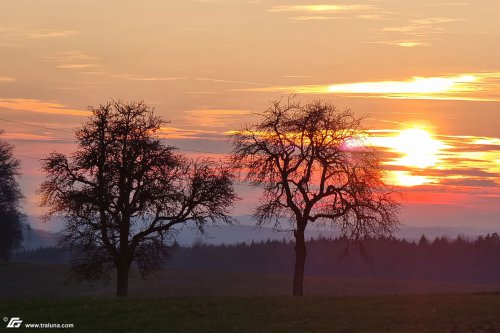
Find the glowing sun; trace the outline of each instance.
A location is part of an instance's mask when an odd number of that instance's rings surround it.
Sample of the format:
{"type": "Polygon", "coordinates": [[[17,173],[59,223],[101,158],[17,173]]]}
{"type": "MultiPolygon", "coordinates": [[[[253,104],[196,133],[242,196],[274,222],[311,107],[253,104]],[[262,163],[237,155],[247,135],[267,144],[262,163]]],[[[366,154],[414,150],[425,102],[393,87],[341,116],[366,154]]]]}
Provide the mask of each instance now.
{"type": "Polygon", "coordinates": [[[398,131],[398,135],[392,136],[374,137],[373,144],[387,148],[398,155],[383,163],[385,164],[403,167],[408,170],[392,170],[388,171],[388,182],[402,186],[416,186],[434,182],[433,180],[421,172],[429,168],[439,168],[440,158],[440,151],[447,146],[441,140],[437,139],[428,131],[424,129],[415,127],[398,131]],[[420,170],[415,175],[416,169],[420,170]]]}
{"type": "Polygon", "coordinates": [[[426,168],[434,166],[439,162],[439,152],[445,145],[439,140],[433,138],[431,134],[425,130],[418,128],[412,128],[401,131],[398,136],[394,137],[393,141],[392,148],[401,153],[403,156],[397,159],[394,164],[410,167],[422,168],[426,168]]]}

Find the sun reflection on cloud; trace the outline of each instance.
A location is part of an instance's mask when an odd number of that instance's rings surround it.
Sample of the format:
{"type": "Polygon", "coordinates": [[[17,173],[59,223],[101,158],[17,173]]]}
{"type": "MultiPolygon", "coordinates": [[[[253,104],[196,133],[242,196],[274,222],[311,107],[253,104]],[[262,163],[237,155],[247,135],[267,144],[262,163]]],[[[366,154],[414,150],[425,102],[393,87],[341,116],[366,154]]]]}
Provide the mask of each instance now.
{"type": "Polygon", "coordinates": [[[396,170],[388,171],[385,181],[390,184],[408,187],[423,185],[433,183],[433,181],[426,176],[416,175],[411,174],[409,171],[396,170]]]}
{"type": "Polygon", "coordinates": [[[395,45],[403,47],[410,47],[425,46],[429,46],[429,44],[428,43],[418,42],[408,41],[404,41],[406,42],[397,42],[395,45]]]}
{"type": "Polygon", "coordinates": [[[381,148],[383,155],[383,163],[387,170],[387,181],[392,184],[402,186],[432,185],[437,184],[455,186],[492,186],[492,184],[500,184],[500,139],[488,137],[435,135],[424,129],[415,127],[402,130],[370,131],[369,145],[381,148]]]}
{"type": "Polygon", "coordinates": [[[439,151],[446,146],[444,143],[432,137],[430,133],[425,130],[418,128],[412,128],[401,131],[398,136],[384,137],[373,137],[371,141],[374,145],[386,147],[402,155],[402,156],[390,161],[386,162],[387,164],[400,165],[409,167],[426,168],[437,165],[439,158],[439,151]]]}
{"type": "Polygon", "coordinates": [[[400,99],[424,99],[447,100],[492,101],[500,101],[500,72],[492,72],[488,73],[469,73],[430,77],[416,76],[406,80],[394,81],[374,81],[345,83],[325,85],[280,86],[258,88],[242,89],[248,91],[273,92],[289,92],[305,94],[340,94],[354,97],[400,99]]]}
{"type": "Polygon", "coordinates": [[[367,10],[373,8],[373,6],[367,5],[356,4],[350,5],[335,5],[321,4],[319,5],[282,5],[274,6],[267,11],[272,12],[318,12],[329,13],[349,11],[367,10]]]}
{"type": "Polygon", "coordinates": [[[369,144],[383,148],[386,151],[396,156],[394,157],[386,157],[383,162],[384,165],[410,169],[411,170],[389,170],[387,173],[386,181],[392,184],[402,186],[416,186],[437,182],[426,175],[415,175],[412,171],[416,170],[420,171],[428,168],[437,167],[440,161],[440,151],[447,146],[441,141],[435,138],[428,131],[421,128],[409,128],[395,132],[374,132],[369,139],[369,144]]]}
{"type": "Polygon", "coordinates": [[[459,75],[461,76],[441,77],[414,77],[410,80],[404,81],[393,81],[367,82],[332,85],[327,88],[331,92],[374,94],[429,94],[442,93],[463,92],[474,91],[475,89],[466,83],[476,82],[480,79],[473,75],[459,75]]]}
{"type": "MultiPolygon", "coordinates": [[[[500,138],[468,136],[454,136],[433,133],[428,127],[416,126],[400,129],[385,129],[369,130],[343,142],[342,147],[348,149],[370,146],[381,152],[382,166],[385,171],[385,179],[389,184],[406,187],[421,186],[438,186],[477,188],[495,187],[500,184],[500,138]]],[[[240,131],[227,131],[225,135],[231,135],[240,131]]],[[[269,134],[265,132],[258,132],[257,135],[264,136],[269,134]]]]}

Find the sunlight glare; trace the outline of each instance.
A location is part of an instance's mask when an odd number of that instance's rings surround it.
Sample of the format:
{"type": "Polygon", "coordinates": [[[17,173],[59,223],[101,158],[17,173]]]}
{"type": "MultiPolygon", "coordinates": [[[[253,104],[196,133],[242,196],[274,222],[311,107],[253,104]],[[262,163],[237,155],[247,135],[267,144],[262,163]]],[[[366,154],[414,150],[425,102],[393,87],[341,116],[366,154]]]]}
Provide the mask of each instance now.
{"type": "Polygon", "coordinates": [[[415,77],[411,80],[405,81],[364,82],[356,83],[331,85],[327,88],[330,92],[349,93],[380,94],[428,94],[469,91],[471,88],[464,84],[477,81],[477,77],[470,75],[459,75],[461,76],[439,77],[415,77]]]}
{"type": "Polygon", "coordinates": [[[375,136],[370,139],[371,143],[376,146],[389,148],[389,150],[396,153],[401,156],[385,162],[385,164],[423,169],[436,166],[440,160],[440,151],[447,147],[443,142],[435,138],[427,131],[421,128],[410,128],[401,131],[395,136],[375,136]]]}
{"type": "Polygon", "coordinates": [[[422,176],[412,175],[411,172],[398,170],[399,171],[389,171],[386,181],[390,184],[407,187],[417,186],[432,183],[432,181],[426,177],[422,176]]]}
{"type": "Polygon", "coordinates": [[[420,168],[425,168],[433,166],[438,162],[438,158],[437,154],[443,146],[442,142],[431,137],[429,133],[422,129],[415,128],[402,131],[396,139],[395,145],[397,149],[406,155],[399,159],[400,164],[407,166],[419,167],[420,168]]]}

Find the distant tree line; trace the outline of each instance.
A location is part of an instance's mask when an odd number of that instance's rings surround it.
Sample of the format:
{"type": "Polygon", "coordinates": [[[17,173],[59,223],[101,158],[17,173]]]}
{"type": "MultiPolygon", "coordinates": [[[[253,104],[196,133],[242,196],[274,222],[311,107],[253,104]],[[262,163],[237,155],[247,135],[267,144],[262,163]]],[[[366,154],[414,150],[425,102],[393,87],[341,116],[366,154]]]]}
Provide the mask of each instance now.
{"type": "MultiPolygon", "coordinates": [[[[417,242],[391,238],[368,238],[347,248],[348,238],[324,239],[313,239],[308,242],[308,260],[305,270],[305,275],[370,278],[431,280],[453,282],[482,283],[500,283],[500,257],[496,255],[500,250],[500,237],[496,233],[471,240],[461,237],[450,239],[443,237],[430,241],[423,237],[417,242]]],[[[177,249],[167,268],[183,270],[227,270],[247,272],[257,272],[267,274],[291,274],[294,269],[294,260],[289,256],[294,249],[294,243],[285,240],[229,246],[217,246],[203,245],[177,249]]]]}
{"type": "MultiPolygon", "coordinates": [[[[305,275],[334,277],[434,281],[457,283],[500,283],[500,257],[496,255],[500,250],[500,236],[496,233],[471,239],[460,237],[453,239],[442,237],[429,240],[423,235],[418,242],[392,238],[367,238],[347,249],[348,240],[344,237],[332,239],[322,238],[309,240],[308,260],[305,270],[305,275]]],[[[210,245],[197,242],[189,247],[174,246],[171,257],[165,267],[170,270],[209,272],[249,272],[267,274],[290,275],[294,270],[294,258],[289,254],[294,252],[294,243],[286,240],[267,240],[269,241],[248,244],[244,243],[232,245],[210,245]]],[[[70,257],[62,249],[52,248],[42,248],[37,250],[21,252],[16,255],[15,260],[27,262],[65,262],[70,257]]]]}

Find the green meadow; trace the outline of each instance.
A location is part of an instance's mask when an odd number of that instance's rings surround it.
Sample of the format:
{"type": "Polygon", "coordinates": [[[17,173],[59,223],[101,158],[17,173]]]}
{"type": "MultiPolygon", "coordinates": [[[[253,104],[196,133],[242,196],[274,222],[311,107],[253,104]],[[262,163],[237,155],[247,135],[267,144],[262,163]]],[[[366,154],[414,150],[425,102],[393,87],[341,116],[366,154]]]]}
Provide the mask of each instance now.
{"type": "MultiPolygon", "coordinates": [[[[478,332],[497,332],[496,327],[500,322],[500,285],[475,285],[412,281],[311,277],[305,277],[305,297],[290,297],[291,277],[279,275],[265,275],[241,273],[185,272],[162,271],[145,279],[133,273],[130,283],[130,298],[117,300],[113,295],[114,287],[113,283],[92,286],[68,281],[65,276],[68,267],[61,265],[1,264],[0,269],[0,318],[20,317],[23,323],[70,323],[76,326],[72,329],[44,329],[44,331],[97,332],[307,332],[478,332]]],[[[6,329],[6,323],[0,323],[0,331],[18,332],[39,330],[26,328],[6,329]]]]}
{"type": "MultiPolygon", "coordinates": [[[[464,295],[421,295],[387,296],[293,297],[287,296],[251,297],[173,297],[116,299],[107,297],[91,298],[85,297],[61,299],[30,299],[1,301],[0,311],[3,317],[19,316],[27,323],[72,323],[76,327],[72,329],[61,329],[57,331],[86,332],[268,332],[416,332],[494,332],[494,326],[500,322],[500,294],[466,294],[464,295]]],[[[16,331],[34,331],[27,329],[17,329],[16,331]]]]}

